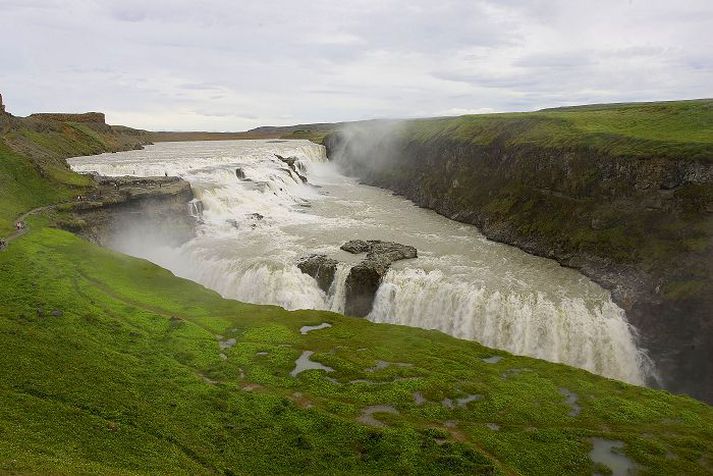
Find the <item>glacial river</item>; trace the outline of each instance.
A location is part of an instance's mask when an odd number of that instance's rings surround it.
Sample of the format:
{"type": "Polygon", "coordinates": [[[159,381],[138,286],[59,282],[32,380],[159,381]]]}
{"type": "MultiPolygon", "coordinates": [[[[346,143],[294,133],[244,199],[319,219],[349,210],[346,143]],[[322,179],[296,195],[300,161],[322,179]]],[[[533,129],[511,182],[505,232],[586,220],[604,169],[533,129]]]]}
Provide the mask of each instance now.
{"type": "Polygon", "coordinates": [[[127,254],[146,259],[219,292],[224,297],[253,303],[274,304],[290,309],[329,309],[339,312],[344,310],[344,281],[356,257],[338,249],[348,239],[379,239],[414,245],[420,257],[395,263],[381,284],[369,320],[433,329],[495,348],[583,368],[604,376],[643,385],[649,369],[648,359],[640,349],[622,310],[612,301],[608,292],[576,271],[558,266],[557,262],[536,257],[509,246],[489,241],[473,226],[454,222],[383,190],[364,185],[339,173],[334,164],[327,163],[324,148],[307,141],[227,141],[223,142],[159,143],[144,150],[69,159],[73,169],[82,172],[94,171],[104,175],[179,176],[190,182],[197,198],[188,211],[200,218],[197,237],[179,247],[166,245],[165,237],[128,229],[120,236],[113,237],[111,247],[127,254]],[[295,267],[300,258],[317,253],[329,255],[343,262],[328,293],[321,291],[315,280],[295,267]],[[273,154],[298,157],[297,167],[309,179],[306,184],[273,154]]]}

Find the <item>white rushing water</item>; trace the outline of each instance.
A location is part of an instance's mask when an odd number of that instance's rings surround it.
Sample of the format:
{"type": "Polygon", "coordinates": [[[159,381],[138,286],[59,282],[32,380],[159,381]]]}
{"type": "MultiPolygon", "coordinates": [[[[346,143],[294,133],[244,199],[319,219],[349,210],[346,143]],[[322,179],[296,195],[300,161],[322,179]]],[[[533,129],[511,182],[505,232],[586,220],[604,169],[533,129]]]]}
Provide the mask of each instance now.
{"type": "Polygon", "coordinates": [[[154,236],[128,226],[111,244],[113,248],[134,256],[145,258],[231,298],[253,303],[276,304],[289,309],[327,309],[339,312],[344,311],[345,281],[351,265],[361,259],[338,249],[348,239],[384,239],[417,247],[419,258],[394,263],[378,291],[369,320],[441,330],[449,334],[512,352],[576,366],[612,378],[642,385],[649,371],[648,358],[637,348],[634,334],[622,310],[613,303],[608,292],[575,271],[508,246],[486,240],[475,227],[452,221],[383,190],[363,185],[338,173],[327,161],[323,148],[307,141],[230,141],[222,142],[165,143],[148,147],[144,150],[69,159],[76,171],[94,171],[103,175],[180,176],[191,183],[196,199],[186,212],[200,217],[197,237],[179,247],[167,246],[166,236],[154,236]],[[295,267],[299,259],[320,252],[342,261],[329,293],[324,293],[313,279],[295,267]],[[273,154],[298,157],[297,167],[310,181],[306,183],[273,154]]]}

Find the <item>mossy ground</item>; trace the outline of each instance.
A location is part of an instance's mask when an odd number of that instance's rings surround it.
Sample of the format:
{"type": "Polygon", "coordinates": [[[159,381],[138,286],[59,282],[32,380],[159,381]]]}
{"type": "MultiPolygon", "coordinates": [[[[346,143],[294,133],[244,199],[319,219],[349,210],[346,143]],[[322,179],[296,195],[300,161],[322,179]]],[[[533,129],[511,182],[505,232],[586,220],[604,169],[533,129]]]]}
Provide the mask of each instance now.
{"type": "Polygon", "coordinates": [[[51,203],[62,202],[71,196],[71,190],[45,179],[27,158],[13,151],[0,140],[0,236],[5,236],[14,227],[14,221],[22,212],[51,203]]]}

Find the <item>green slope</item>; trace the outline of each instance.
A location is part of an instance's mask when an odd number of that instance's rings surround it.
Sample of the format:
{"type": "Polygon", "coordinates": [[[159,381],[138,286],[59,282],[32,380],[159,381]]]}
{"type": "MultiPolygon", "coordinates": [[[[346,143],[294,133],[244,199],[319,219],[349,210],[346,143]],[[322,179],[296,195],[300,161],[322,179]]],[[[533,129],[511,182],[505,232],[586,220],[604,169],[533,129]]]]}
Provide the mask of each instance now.
{"type": "Polygon", "coordinates": [[[101,249],[67,233],[43,227],[38,218],[31,232],[0,255],[2,277],[0,323],[0,369],[0,470],[27,473],[160,473],[223,474],[372,473],[588,474],[594,469],[588,457],[592,435],[626,442],[625,452],[653,474],[699,474],[711,471],[713,459],[713,409],[695,400],[607,380],[580,370],[492,350],[436,332],[373,323],[324,312],[288,312],[275,307],[247,305],[231,301],[146,262],[101,249]],[[400,414],[376,415],[386,426],[374,429],[357,421],[363,408],[372,405],[392,405],[400,414]],[[295,361],[305,349],[315,352],[313,360],[336,369],[330,373],[314,370],[290,377],[295,361]],[[559,388],[576,392],[582,412],[574,418],[559,388]],[[441,403],[444,398],[459,399],[471,393],[483,398],[449,410],[441,403]],[[301,335],[300,326],[331,322],[334,327],[301,335]],[[413,392],[419,392],[429,401],[420,406],[414,401],[413,392]],[[233,348],[220,349],[220,341],[236,338],[233,348]],[[496,354],[504,358],[494,365],[481,360],[496,354]],[[372,371],[381,359],[394,365],[372,371]]]}
{"type": "Polygon", "coordinates": [[[147,141],[144,132],[127,128],[115,128],[102,124],[85,124],[38,120],[30,118],[15,118],[3,115],[0,119],[0,195],[0,236],[4,236],[13,226],[14,219],[24,211],[46,205],[70,200],[77,195],[85,192],[92,183],[88,178],[72,172],[64,159],[73,156],[87,155],[135,148],[147,141]]]}
{"type": "Polygon", "coordinates": [[[425,141],[440,137],[487,145],[496,141],[503,145],[527,144],[546,147],[569,148],[588,148],[611,156],[688,158],[710,160],[713,153],[713,100],[687,101],[591,106],[546,110],[527,113],[518,113],[471,115],[454,118],[430,119],[406,121],[404,134],[425,141]]]}

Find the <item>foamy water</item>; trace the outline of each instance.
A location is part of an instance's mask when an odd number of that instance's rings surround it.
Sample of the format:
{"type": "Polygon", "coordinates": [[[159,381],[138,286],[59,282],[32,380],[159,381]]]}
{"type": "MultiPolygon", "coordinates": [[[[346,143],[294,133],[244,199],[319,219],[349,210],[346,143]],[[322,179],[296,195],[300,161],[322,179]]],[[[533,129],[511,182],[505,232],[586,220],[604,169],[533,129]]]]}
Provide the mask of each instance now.
{"type": "Polygon", "coordinates": [[[180,176],[192,184],[196,200],[187,211],[201,218],[197,237],[178,248],[165,245],[166,239],[127,228],[110,246],[129,255],[145,258],[231,298],[254,303],[279,305],[289,309],[327,309],[339,312],[344,311],[345,282],[350,266],[359,259],[338,249],[343,242],[354,238],[391,240],[417,247],[420,258],[396,263],[384,278],[368,320],[434,329],[516,353],[580,367],[605,376],[639,384],[644,382],[651,364],[639,348],[623,311],[612,302],[609,293],[583,276],[556,263],[486,239],[473,226],[454,222],[377,188],[362,185],[342,175],[326,160],[324,148],[307,141],[231,141],[223,142],[162,143],[143,150],[70,159],[71,166],[78,171],[96,171],[103,175],[180,176]],[[342,261],[331,289],[325,294],[311,277],[301,273],[296,264],[301,257],[320,252],[342,261]],[[310,179],[307,184],[273,154],[299,157],[296,167],[310,179]]]}

